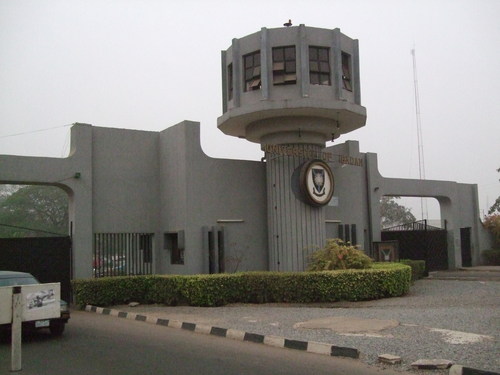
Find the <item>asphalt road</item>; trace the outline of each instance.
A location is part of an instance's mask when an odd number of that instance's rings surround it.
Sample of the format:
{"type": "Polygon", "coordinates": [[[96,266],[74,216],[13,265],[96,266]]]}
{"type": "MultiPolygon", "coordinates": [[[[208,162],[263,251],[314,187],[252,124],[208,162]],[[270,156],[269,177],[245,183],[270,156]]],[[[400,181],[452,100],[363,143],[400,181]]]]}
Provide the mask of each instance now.
{"type": "MultiPolygon", "coordinates": [[[[48,333],[25,337],[23,341],[23,364],[22,375],[87,374],[97,375],[188,374],[218,375],[227,374],[243,375],[248,374],[287,374],[367,375],[380,374],[382,370],[376,367],[371,367],[356,360],[335,358],[287,349],[280,349],[258,344],[202,335],[186,331],[157,326],[129,320],[78,311],[73,311],[71,319],[62,337],[53,338],[48,333]]],[[[4,336],[0,341],[0,374],[10,374],[10,341],[4,336]]],[[[389,375],[402,374],[391,370],[384,370],[383,373],[389,375]]]]}
{"type": "Polygon", "coordinates": [[[141,305],[136,307],[114,306],[116,310],[160,318],[233,329],[264,335],[280,336],[295,340],[321,342],[357,349],[361,352],[361,361],[372,365],[378,362],[378,355],[385,353],[401,356],[402,364],[393,367],[399,370],[409,370],[412,363],[420,359],[446,359],[456,364],[479,369],[500,372],[500,284],[496,279],[500,276],[500,266],[497,272],[483,272],[480,279],[470,279],[471,271],[448,271],[438,272],[440,278],[419,280],[413,285],[406,296],[369,301],[347,302],[343,301],[319,304],[238,304],[216,307],[141,305]],[[370,324],[367,331],[359,331],[358,318],[369,322],[375,320],[396,320],[400,325],[380,331],[373,331],[374,326],[370,324]],[[329,324],[340,319],[352,319],[354,332],[341,332],[348,327],[341,325],[336,327],[329,324]],[[319,329],[303,328],[303,323],[325,319],[325,325],[319,329]],[[455,279],[461,273],[464,278],[455,279]]]}

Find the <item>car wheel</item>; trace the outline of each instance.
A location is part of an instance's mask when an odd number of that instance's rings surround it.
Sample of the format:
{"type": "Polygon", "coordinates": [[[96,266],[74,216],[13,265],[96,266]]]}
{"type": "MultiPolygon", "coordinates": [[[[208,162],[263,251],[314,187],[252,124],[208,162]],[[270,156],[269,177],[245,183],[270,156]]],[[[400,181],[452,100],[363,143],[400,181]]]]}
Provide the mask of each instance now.
{"type": "Polygon", "coordinates": [[[61,336],[64,331],[65,327],[65,323],[63,321],[57,320],[55,320],[50,322],[50,326],[49,327],[50,331],[53,336],[61,336]]]}

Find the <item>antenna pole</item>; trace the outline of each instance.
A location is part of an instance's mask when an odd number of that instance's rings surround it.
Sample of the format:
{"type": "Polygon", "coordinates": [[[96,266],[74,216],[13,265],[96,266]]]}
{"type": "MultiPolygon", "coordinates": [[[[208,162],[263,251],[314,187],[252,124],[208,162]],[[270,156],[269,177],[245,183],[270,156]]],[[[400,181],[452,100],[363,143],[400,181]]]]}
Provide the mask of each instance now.
{"type": "MultiPolygon", "coordinates": [[[[417,70],[415,49],[414,47],[411,51],[413,62],[414,89],[415,104],[416,118],[417,129],[418,151],[419,172],[419,176],[420,180],[425,180],[425,169],[424,152],[422,131],[420,111],[420,106],[418,85],[417,70]]],[[[424,200],[425,199],[421,198],[421,216],[422,220],[426,219],[428,214],[427,211],[427,207],[425,207],[425,216],[424,213],[424,200]]]]}

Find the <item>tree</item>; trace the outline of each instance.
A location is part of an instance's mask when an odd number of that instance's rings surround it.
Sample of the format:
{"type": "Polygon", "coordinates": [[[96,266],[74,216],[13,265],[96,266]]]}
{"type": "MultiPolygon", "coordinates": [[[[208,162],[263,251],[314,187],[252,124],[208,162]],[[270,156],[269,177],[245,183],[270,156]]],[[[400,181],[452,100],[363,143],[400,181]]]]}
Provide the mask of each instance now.
{"type": "Polygon", "coordinates": [[[17,188],[3,188],[0,193],[0,237],[18,237],[50,235],[50,233],[64,235],[68,233],[68,198],[65,192],[59,188],[51,186],[37,186],[34,185],[17,188]],[[22,229],[28,228],[32,230],[22,229]]]}
{"type": "MultiPolygon", "coordinates": [[[[500,197],[498,197],[495,202],[490,208],[488,212],[488,215],[484,217],[483,221],[483,225],[492,235],[493,242],[492,243],[493,248],[482,252],[482,256],[484,260],[486,265],[500,265],[500,197]]],[[[500,172],[500,168],[498,168],[496,172],[500,172]]]]}
{"type": "Polygon", "coordinates": [[[386,228],[403,224],[411,223],[416,221],[415,216],[411,213],[411,209],[405,207],[397,203],[396,200],[401,198],[396,196],[391,197],[387,196],[383,196],[381,200],[380,212],[381,218],[381,222],[382,228],[386,228]]]}
{"type": "Polygon", "coordinates": [[[500,249],[500,214],[491,214],[493,215],[486,216],[484,219],[483,223],[484,227],[488,229],[493,236],[493,248],[498,249],[500,249]]]}
{"type": "MultiPolygon", "coordinates": [[[[499,213],[500,215],[500,195],[496,200],[494,204],[489,208],[488,214],[491,215],[497,213],[499,213]]],[[[498,168],[497,171],[498,172],[500,173],[500,168],[498,168]]]]}

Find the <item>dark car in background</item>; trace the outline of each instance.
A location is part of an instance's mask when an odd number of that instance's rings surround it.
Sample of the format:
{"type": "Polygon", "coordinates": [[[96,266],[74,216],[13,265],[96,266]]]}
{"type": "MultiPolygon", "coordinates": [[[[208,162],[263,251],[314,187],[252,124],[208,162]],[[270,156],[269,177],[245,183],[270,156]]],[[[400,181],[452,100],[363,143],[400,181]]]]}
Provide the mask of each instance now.
{"type": "MultiPolygon", "coordinates": [[[[49,319],[23,322],[23,329],[36,330],[45,328],[49,329],[52,335],[57,336],[61,335],[65,329],[65,325],[70,318],[69,305],[64,301],[60,299],[60,310],[61,312],[60,317],[49,319]]],[[[0,271],[0,287],[15,286],[31,285],[40,283],[34,276],[29,273],[10,271],[0,271]]],[[[1,328],[10,328],[10,324],[0,325],[1,328]]],[[[43,304],[43,298],[38,302],[43,304]]]]}

